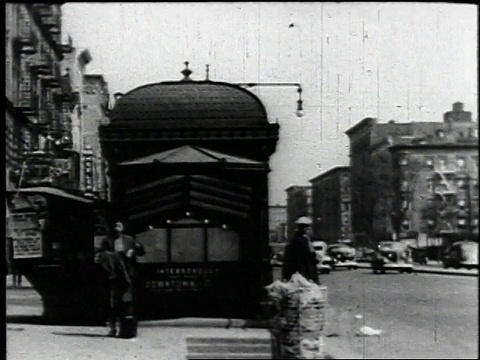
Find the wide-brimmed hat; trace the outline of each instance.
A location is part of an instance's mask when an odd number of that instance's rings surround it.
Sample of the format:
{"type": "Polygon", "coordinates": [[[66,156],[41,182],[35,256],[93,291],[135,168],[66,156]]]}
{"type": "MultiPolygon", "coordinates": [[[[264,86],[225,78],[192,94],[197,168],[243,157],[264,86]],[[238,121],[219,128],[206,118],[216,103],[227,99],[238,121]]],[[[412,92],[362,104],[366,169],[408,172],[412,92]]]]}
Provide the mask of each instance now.
{"type": "Polygon", "coordinates": [[[308,226],[312,224],[312,220],[308,217],[302,216],[303,217],[299,217],[296,221],[295,224],[299,225],[303,225],[308,226]]]}

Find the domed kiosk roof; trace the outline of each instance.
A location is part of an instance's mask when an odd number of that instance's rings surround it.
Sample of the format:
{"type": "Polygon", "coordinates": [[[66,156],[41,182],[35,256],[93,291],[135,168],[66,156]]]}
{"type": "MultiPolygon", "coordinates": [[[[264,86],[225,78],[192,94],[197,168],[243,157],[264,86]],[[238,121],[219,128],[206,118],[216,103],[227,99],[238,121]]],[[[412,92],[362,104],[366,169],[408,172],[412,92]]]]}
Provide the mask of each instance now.
{"type": "Polygon", "coordinates": [[[187,74],[183,80],[175,82],[163,82],[144,85],[134,89],[119,98],[109,115],[112,125],[151,126],[156,123],[160,126],[166,122],[174,122],[175,126],[184,124],[188,126],[217,125],[225,122],[230,126],[261,124],[268,123],[265,108],[257,97],[250,92],[236,85],[222,82],[206,81],[194,81],[189,78],[189,70],[182,72],[187,74]]]}

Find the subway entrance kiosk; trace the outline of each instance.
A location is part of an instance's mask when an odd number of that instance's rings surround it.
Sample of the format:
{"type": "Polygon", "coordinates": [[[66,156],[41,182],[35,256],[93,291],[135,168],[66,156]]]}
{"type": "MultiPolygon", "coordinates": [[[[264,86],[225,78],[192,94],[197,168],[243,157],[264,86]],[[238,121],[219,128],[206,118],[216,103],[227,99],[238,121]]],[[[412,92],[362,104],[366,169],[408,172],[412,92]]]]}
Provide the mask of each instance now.
{"type": "Polygon", "coordinates": [[[253,317],[259,314],[261,301],[264,296],[263,286],[271,282],[268,239],[268,187],[269,157],[275,151],[280,125],[268,123],[265,108],[256,96],[239,86],[222,82],[190,80],[190,71],[186,68],[184,80],[144,85],[118,97],[109,117],[110,123],[99,128],[102,150],[108,162],[114,217],[127,221],[129,232],[145,245],[146,255],[139,259],[139,318],[162,318],[173,316],[253,317]]]}

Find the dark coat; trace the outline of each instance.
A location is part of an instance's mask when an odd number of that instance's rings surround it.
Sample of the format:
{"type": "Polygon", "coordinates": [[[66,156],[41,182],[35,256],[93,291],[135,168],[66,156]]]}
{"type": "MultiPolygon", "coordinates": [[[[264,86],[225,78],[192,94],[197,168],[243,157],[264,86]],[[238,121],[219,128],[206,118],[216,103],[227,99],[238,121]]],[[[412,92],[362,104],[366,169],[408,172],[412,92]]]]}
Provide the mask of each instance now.
{"type": "Polygon", "coordinates": [[[310,240],[307,235],[297,232],[292,239],[290,243],[286,246],[285,250],[284,265],[283,263],[282,273],[283,279],[290,280],[291,276],[297,272],[299,273],[308,280],[311,280],[318,284],[319,282],[317,267],[317,261],[315,252],[311,250],[310,244],[310,240]]]}
{"type": "Polygon", "coordinates": [[[144,247],[136,241],[134,237],[121,234],[125,251],[117,253],[114,247],[115,239],[108,237],[103,238],[101,242],[100,248],[96,250],[95,262],[101,265],[106,271],[109,277],[110,299],[110,304],[111,308],[118,308],[120,303],[131,303],[133,300],[133,293],[136,286],[135,281],[137,274],[136,263],[137,265],[136,257],[145,255],[144,247]],[[130,258],[125,255],[130,249],[134,249],[134,255],[130,258]]]}
{"type": "MultiPolygon", "coordinates": [[[[120,259],[118,260],[122,260],[125,265],[127,272],[130,277],[136,276],[136,265],[138,256],[143,256],[145,253],[144,247],[136,241],[134,237],[127,235],[121,234],[125,251],[122,253],[118,254],[120,259]],[[134,251],[134,256],[128,259],[125,254],[131,249],[135,250],[134,251]]],[[[107,261],[108,257],[113,256],[115,259],[115,250],[114,245],[115,239],[108,237],[102,239],[100,247],[96,252],[96,262],[102,264],[106,264],[106,269],[108,269],[108,265],[107,261]]]]}

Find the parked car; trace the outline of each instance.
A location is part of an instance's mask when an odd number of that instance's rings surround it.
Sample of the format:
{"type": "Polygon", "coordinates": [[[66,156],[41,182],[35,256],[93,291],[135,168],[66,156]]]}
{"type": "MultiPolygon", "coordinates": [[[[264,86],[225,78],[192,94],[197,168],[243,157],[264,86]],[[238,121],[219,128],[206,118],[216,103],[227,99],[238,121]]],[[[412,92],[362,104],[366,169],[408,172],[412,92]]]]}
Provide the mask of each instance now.
{"type": "Polygon", "coordinates": [[[408,262],[404,255],[404,252],[398,249],[393,249],[389,250],[377,250],[374,255],[372,262],[371,263],[373,274],[384,273],[387,271],[397,271],[401,273],[413,273],[414,269],[412,264],[408,262]]]}
{"type": "Polygon", "coordinates": [[[316,253],[317,259],[318,260],[317,267],[320,273],[324,273],[326,274],[330,273],[331,270],[333,270],[334,259],[330,256],[327,253],[327,244],[323,241],[313,241],[312,244],[314,249],[316,253]]]}
{"type": "Polygon", "coordinates": [[[355,260],[356,252],[355,248],[352,247],[346,244],[345,244],[335,243],[337,244],[332,244],[328,246],[327,250],[327,254],[331,256],[333,258],[339,261],[351,260],[351,261],[355,260]]]}
{"type": "Polygon", "coordinates": [[[478,260],[478,243],[476,242],[464,240],[456,242],[446,249],[442,256],[442,260],[444,268],[453,267],[457,269],[463,267],[469,269],[474,269],[479,267],[478,260]]]}
{"type": "Polygon", "coordinates": [[[335,243],[337,244],[332,244],[328,246],[327,253],[333,258],[334,262],[332,269],[337,269],[342,268],[349,269],[349,270],[358,268],[358,264],[356,261],[356,253],[357,253],[356,249],[349,245],[344,243],[335,243]]]}
{"type": "Polygon", "coordinates": [[[421,248],[410,246],[408,248],[412,261],[412,262],[417,263],[423,265],[427,265],[427,249],[425,248],[421,248]]]}
{"type": "Polygon", "coordinates": [[[283,266],[284,256],[284,252],[282,251],[275,254],[273,255],[270,261],[270,264],[273,266],[283,266]]]}
{"type": "Polygon", "coordinates": [[[367,247],[362,247],[364,248],[358,248],[356,254],[355,260],[358,262],[371,262],[373,259],[373,255],[374,257],[375,250],[367,247]]]}

